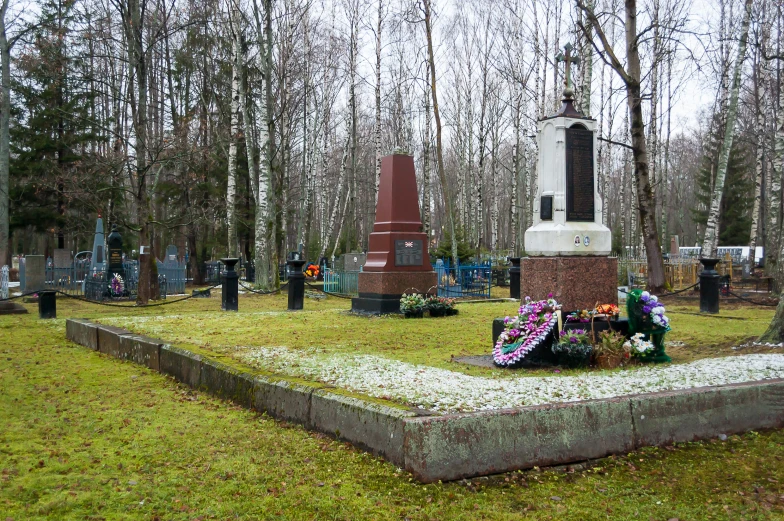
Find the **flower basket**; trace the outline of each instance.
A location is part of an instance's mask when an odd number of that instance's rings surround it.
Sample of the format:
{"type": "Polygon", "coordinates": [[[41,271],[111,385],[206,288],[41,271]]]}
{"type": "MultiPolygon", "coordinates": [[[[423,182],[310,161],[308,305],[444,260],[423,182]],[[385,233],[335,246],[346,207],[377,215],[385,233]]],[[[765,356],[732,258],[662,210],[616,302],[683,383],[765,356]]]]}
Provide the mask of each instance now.
{"type": "Polygon", "coordinates": [[[430,309],[429,312],[430,317],[442,317],[446,316],[447,310],[443,309],[430,309]]]}
{"type": "Polygon", "coordinates": [[[404,317],[407,318],[423,318],[424,314],[425,313],[421,310],[417,311],[408,311],[404,312],[404,317]]]}
{"type": "Polygon", "coordinates": [[[596,364],[599,368],[606,369],[613,369],[621,366],[625,359],[624,354],[600,354],[595,357],[596,364]]]}
{"type": "Polygon", "coordinates": [[[446,316],[451,316],[458,315],[459,311],[455,308],[451,308],[446,310],[446,316]]]}
{"type": "Polygon", "coordinates": [[[557,365],[567,368],[576,368],[587,367],[590,363],[593,352],[593,348],[591,344],[586,343],[574,344],[567,344],[559,343],[553,345],[552,349],[557,359],[557,365]]]}

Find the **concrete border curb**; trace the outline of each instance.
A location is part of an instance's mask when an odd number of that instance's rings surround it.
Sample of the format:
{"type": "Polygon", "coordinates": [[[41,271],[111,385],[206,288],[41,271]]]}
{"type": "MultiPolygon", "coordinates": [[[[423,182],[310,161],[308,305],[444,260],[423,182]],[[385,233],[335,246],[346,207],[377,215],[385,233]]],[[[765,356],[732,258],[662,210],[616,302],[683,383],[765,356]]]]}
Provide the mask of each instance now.
{"type": "Polygon", "coordinates": [[[381,456],[412,473],[421,482],[443,481],[598,458],[642,447],[703,439],[756,429],[784,427],[784,379],[627,396],[608,399],[447,415],[423,415],[412,410],[391,407],[340,394],[322,386],[300,384],[281,379],[244,373],[222,363],[148,337],[133,334],[123,329],[79,319],[67,319],[66,337],[77,344],[137,363],[173,377],[181,383],[280,419],[300,424],[309,429],[323,432],[381,456]]]}

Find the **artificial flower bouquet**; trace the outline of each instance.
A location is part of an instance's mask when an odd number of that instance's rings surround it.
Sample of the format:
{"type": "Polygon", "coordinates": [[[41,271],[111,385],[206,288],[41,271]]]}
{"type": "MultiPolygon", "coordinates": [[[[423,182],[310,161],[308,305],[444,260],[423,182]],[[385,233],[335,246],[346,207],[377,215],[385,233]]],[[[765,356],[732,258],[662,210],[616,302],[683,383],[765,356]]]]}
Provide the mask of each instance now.
{"type": "Polygon", "coordinates": [[[574,368],[585,367],[590,363],[593,347],[591,340],[591,335],[589,331],[585,329],[571,329],[569,330],[562,330],[559,334],[559,338],[558,342],[553,344],[552,349],[557,358],[559,366],[574,368]]]}
{"type": "Polygon", "coordinates": [[[320,272],[319,266],[310,263],[304,273],[306,277],[311,278],[317,278],[320,272]]]}
{"type": "Polygon", "coordinates": [[[457,310],[455,308],[455,301],[453,298],[439,297],[434,295],[430,295],[425,300],[425,309],[428,310],[431,317],[442,317],[457,314],[457,310]]]}
{"type": "Polygon", "coordinates": [[[533,301],[527,296],[518,310],[518,314],[504,319],[505,329],[499,336],[493,350],[493,358],[496,365],[509,368],[527,366],[552,365],[547,361],[548,355],[552,358],[551,347],[558,322],[557,312],[562,308],[550,295],[547,300],[533,301]]]}
{"type": "Polygon", "coordinates": [[[631,334],[642,333],[642,340],[652,342],[653,349],[646,349],[644,353],[636,356],[641,360],[649,362],[659,363],[672,361],[664,351],[664,336],[670,329],[670,322],[664,306],[659,302],[657,297],[639,289],[629,292],[627,300],[627,311],[629,318],[629,329],[631,334]]]}
{"type": "Polygon", "coordinates": [[[406,318],[422,318],[426,305],[425,298],[420,294],[416,293],[408,294],[404,293],[401,297],[400,302],[400,312],[404,314],[406,318]]]}

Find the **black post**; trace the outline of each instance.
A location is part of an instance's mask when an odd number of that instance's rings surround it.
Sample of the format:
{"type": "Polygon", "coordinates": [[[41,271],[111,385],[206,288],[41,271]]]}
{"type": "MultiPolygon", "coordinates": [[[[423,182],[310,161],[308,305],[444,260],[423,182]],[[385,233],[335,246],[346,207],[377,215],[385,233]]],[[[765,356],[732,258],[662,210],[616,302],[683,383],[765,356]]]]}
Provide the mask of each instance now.
{"type": "Polygon", "coordinates": [[[520,265],[521,259],[518,257],[511,257],[508,259],[512,262],[512,266],[509,270],[510,276],[510,298],[521,300],[520,283],[521,282],[520,277],[521,272],[520,265]]]}
{"type": "Polygon", "coordinates": [[[226,267],[226,272],[221,276],[222,290],[222,302],[221,309],[224,311],[238,311],[238,274],[234,268],[239,259],[235,258],[225,258],[220,260],[226,267]]]}
{"type": "Polygon", "coordinates": [[[40,291],[38,294],[39,319],[52,319],[56,318],[56,291],[40,291]]]}
{"type": "Polygon", "coordinates": [[[699,258],[704,267],[700,275],[700,312],[715,314],[719,313],[719,275],[715,268],[716,264],[720,262],[720,259],[710,258],[699,258]]]}
{"type": "Polygon", "coordinates": [[[302,271],[305,261],[300,259],[299,253],[289,254],[287,265],[289,266],[288,289],[288,310],[301,310],[304,306],[304,295],[305,277],[302,271]]]}

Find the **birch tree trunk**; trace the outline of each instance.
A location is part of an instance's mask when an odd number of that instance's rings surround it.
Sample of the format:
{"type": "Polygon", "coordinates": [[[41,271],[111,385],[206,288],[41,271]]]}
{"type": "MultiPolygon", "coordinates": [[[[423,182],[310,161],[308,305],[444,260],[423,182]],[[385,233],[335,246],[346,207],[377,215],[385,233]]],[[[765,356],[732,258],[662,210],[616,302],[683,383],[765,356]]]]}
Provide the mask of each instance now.
{"type": "Polygon", "coordinates": [[[765,122],[765,85],[766,79],[766,60],[760,55],[765,52],[769,35],[769,28],[766,18],[767,2],[763,1],[760,11],[761,20],[759,22],[761,35],[759,45],[757,50],[753,77],[754,87],[754,97],[757,127],[755,134],[756,141],[755,146],[755,172],[754,183],[755,187],[749,240],[750,262],[754,265],[761,205],[762,187],[762,180],[764,172],[766,127],[765,122]]]}
{"type": "Polygon", "coordinates": [[[10,62],[10,52],[11,48],[7,33],[7,22],[6,17],[9,4],[9,0],[3,0],[0,6],[0,129],[0,265],[10,265],[10,220],[9,179],[10,147],[10,95],[11,85],[10,62]]]}
{"type": "MultiPolygon", "coordinates": [[[[376,29],[376,53],[375,76],[375,128],[374,135],[375,157],[375,175],[374,204],[378,203],[378,192],[381,169],[381,155],[382,157],[381,147],[381,48],[383,21],[383,0],[378,0],[378,15],[376,29]]],[[[373,214],[375,216],[375,208],[373,214]]]]}
{"type": "Polygon", "coordinates": [[[227,204],[227,252],[229,258],[237,258],[236,206],[237,162],[237,156],[239,133],[239,110],[241,54],[241,45],[239,31],[239,16],[238,7],[234,3],[231,10],[232,50],[232,76],[231,93],[230,136],[228,159],[227,204]]]}
{"type": "Polygon", "coordinates": [[[433,103],[433,109],[436,127],[436,145],[437,169],[443,195],[446,215],[451,234],[452,262],[455,267],[458,263],[458,253],[454,211],[444,165],[442,142],[442,127],[437,95],[436,78],[431,19],[431,0],[422,0],[421,7],[424,17],[430,73],[430,84],[433,103]]]}
{"type": "Polygon", "coordinates": [[[431,214],[430,209],[431,191],[430,187],[431,181],[431,144],[432,140],[431,131],[430,81],[429,74],[429,61],[426,65],[426,72],[424,96],[424,102],[425,118],[424,123],[425,129],[423,143],[423,171],[422,208],[421,208],[423,228],[429,242],[431,239],[431,214]]]}
{"type": "Polygon", "coordinates": [[[718,235],[720,215],[720,207],[730,152],[733,142],[738,105],[742,64],[744,60],[748,35],[753,0],[745,0],[745,13],[742,25],[737,57],[734,68],[723,142],[721,148],[718,167],[711,202],[710,211],[706,227],[705,236],[702,247],[702,256],[708,258],[715,257],[718,244],[718,235]]]}

